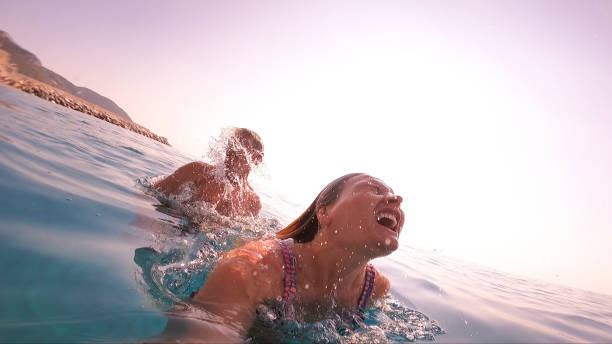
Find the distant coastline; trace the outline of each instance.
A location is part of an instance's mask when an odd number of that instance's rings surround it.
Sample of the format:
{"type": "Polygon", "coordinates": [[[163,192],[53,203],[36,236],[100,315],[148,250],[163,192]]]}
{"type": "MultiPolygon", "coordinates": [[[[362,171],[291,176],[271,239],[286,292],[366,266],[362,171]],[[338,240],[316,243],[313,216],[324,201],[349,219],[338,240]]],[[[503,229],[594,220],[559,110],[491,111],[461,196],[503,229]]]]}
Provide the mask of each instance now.
{"type": "Polygon", "coordinates": [[[167,145],[170,145],[167,139],[152,132],[148,129],[132,121],[128,114],[111,100],[89,89],[75,85],[60,75],[44,67],[38,58],[33,54],[14,43],[6,32],[0,30],[0,83],[39,97],[46,100],[100,119],[129,130],[167,145]]]}
{"type": "Polygon", "coordinates": [[[124,119],[117,115],[101,108],[84,100],[48,85],[18,73],[5,73],[4,69],[0,66],[0,83],[36,96],[56,104],[61,105],[108,122],[150,138],[167,145],[170,145],[167,139],[152,132],[148,129],[134,122],[124,119]]]}

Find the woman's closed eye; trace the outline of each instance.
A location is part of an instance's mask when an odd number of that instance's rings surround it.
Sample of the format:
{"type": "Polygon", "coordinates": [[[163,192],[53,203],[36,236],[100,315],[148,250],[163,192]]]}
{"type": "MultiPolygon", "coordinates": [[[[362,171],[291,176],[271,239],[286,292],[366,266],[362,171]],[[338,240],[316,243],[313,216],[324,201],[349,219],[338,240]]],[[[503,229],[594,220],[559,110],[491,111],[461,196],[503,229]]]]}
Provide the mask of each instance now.
{"type": "Polygon", "coordinates": [[[378,195],[382,195],[384,192],[381,187],[375,184],[371,183],[367,183],[363,189],[363,190],[367,192],[371,192],[378,195]]]}
{"type": "Polygon", "coordinates": [[[384,187],[377,185],[374,184],[372,189],[377,195],[383,195],[394,194],[393,190],[386,187],[384,187]]]}

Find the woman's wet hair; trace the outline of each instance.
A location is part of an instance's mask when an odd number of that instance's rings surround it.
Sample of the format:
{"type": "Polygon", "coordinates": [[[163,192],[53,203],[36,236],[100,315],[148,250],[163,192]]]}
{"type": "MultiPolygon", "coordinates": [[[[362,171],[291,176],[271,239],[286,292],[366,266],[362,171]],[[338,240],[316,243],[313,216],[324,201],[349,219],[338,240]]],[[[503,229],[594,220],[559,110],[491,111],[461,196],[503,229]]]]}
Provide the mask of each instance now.
{"type": "Polygon", "coordinates": [[[283,239],[292,238],[299,243],[305,243],[313,240],[319,228],[319,223],[316,214],[316,209],[320,206],[325,206],[333,204],[339,197],[345,185],[350,179],[364,173],[351,173],[338,178],[326,186],[318,195],[312,203],[303,214],[283,229],[276,233],[276,238],[283,239]]]}

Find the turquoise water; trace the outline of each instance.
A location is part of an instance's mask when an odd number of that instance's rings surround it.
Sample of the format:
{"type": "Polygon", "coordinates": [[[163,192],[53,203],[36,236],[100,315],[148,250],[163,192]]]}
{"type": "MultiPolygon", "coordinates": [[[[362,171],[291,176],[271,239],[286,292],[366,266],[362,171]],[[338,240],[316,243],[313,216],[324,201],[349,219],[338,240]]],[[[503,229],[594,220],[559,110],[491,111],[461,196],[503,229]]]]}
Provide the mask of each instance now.
{"type": "MultiPolygon", "coordinates": [[[[220,253],[253,238],[269,235],[286,221],[288,206],[261,185],[257,190],[265,204],[262,218],[251,222],[233,222],[226,219],[210,219],[196,226],[171,208],[161,204],[147,186],[151,178],[169,173],[193,158],[172,148],[99,120],[0,85],[0,264],[2,275],[0,286],[0,342],[114,342],[141,341],[160,333],[176,309],[175,304],[200,287],[220,253]],[[197,230],[215,227],[215,233],[197,230]]],[[[357,329],[340,329],[334,319],[313,324],[295,324],[290,333],[276,334],[284,341],[353,342],[357,341],[520,342],[612,342],[612,297],[519,277],[456,260],[435,252],[404,246],[392,255],[374,262],[392,281],[391,297],[380,308],[370,311],[365,325],[357,329]]]]}

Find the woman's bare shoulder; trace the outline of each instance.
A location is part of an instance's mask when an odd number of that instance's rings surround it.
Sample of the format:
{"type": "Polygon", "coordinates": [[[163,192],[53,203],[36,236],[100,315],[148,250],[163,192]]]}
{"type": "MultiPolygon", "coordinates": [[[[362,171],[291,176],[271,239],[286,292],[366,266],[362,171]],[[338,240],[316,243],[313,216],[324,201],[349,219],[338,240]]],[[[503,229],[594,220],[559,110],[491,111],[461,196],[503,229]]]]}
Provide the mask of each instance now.
{"type": "Polygon", "coordinates": [[[257,240],[249,242],[240,247],[228,252],[223,256],[222,260],[243,260],[247,263],[257,266],[259,264],[267,264],[272,263],[281,259],[280,250],[276,240],[272,239],[266,240],[257,240]]]}
{"type": "Polygon", "coordinates": [[[259,288],[265,288],[259,291],[264,292],[263,298],[276,297],[280,292],[282,288],[282,256],[276,242],[273,240],[259,240],[250,242],[238,248],[232,250],[226,253],[217,264],[222,269],[232,274],[240,275],[242,280],[249,280],[249,283],[259,288]]]}
{"type": "Polygon", "coordinates": [[[376,272],[375,276],[374,287],[372,294],[372,299],[377,300],[385,296],[389,293],[390,287],[390,283],[389,279],[375,268],[375,272],[376,272]]]}

